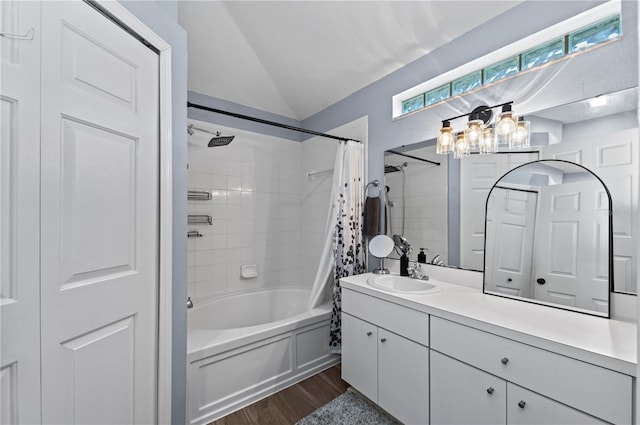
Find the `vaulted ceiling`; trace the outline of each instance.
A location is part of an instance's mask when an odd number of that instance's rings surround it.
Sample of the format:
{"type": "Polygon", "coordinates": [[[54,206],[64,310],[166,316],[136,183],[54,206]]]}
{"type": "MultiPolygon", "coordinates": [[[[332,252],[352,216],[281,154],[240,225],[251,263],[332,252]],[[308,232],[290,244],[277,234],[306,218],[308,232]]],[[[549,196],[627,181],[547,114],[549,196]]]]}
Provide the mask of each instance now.
{"type": "Polygon", "coordinates": [[[300,120],[305,119],[438,47],[443,45],[519,3],[513,0],[491,1],[216,1],[181,1],[179,5],[179,23],[188,32],[188,86],[192,91],[300,120]]]}

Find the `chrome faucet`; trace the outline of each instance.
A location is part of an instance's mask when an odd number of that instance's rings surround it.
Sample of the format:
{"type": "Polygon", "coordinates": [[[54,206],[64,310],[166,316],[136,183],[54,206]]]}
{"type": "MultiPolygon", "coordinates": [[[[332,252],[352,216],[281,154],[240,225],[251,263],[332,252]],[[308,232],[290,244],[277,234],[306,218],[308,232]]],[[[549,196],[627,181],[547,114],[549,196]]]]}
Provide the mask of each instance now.
{"type": "Polygon", "coordinates": [[[189,309],[193,308],[194,305],[193,302],[189,296],[187,299],[187,309],[189,309]]]}
{"type": "Polygon", "coordinates": [[[412,267],[408,267],[407,269],[409,277],[420,280],[429,280],[429,276],[425,274],[422,270],[420,265],[418,262],[414,262],[412,267]]]}

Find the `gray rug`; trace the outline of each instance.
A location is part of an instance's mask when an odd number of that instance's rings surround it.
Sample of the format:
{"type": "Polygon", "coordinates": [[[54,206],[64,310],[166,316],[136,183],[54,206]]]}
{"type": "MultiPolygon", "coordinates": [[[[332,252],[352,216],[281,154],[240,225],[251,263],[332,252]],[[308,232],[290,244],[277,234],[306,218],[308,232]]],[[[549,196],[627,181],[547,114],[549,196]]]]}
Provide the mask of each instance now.
{"type": "Polygon", "coordinates": [[[368,425],[372,424],[389,425],[397,425],[398,423],[375,406],[353,391],[347,391],[299,421],[295,425],[368,425]]]}

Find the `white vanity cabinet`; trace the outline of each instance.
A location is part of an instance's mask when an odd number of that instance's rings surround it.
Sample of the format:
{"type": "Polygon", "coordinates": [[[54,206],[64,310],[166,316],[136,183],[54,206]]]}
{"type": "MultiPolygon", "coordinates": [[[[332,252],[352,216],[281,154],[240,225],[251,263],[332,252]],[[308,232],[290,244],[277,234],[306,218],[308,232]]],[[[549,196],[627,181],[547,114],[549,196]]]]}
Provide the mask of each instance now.
{"type": "Polygon", "coordinates": [[[432,424],[469,423],[469,418],[473,418],[473,423],[539,424],[601,424],[605,423],[630,424],[632,420],[632,378],[628,375],[544,350],[433,316],[431,322],[431,382],[432,424]],[[501,416],[505,411],[506,402],[506,418],[491,418],[493,414],[501,416]],[[464,408],[466,404],[468,412],[459,412],[454,406],[464,408]]]}
{"type": "Polygon", "coordinates": [[[363,394],[402,422],[408,424],[429,424],[429,378],[428,315],[396,304],[342,288],[342,378],[363,394]]]}

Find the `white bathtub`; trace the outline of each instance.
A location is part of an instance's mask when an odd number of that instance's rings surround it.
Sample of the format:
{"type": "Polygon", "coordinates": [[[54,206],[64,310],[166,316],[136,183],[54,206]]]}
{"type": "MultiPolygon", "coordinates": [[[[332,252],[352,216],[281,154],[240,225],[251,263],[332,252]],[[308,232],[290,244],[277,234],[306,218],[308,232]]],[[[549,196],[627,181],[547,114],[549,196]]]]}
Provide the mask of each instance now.
{"type": "Polygon", "coordinates": [[[217,298],[205,303],[197,303],[188,313],[188,393],[187,397],[189,424],[206,424],[304,379],[339,362],[339,356],[328,353],[329,328],[331,309],[330,303],[305,312],[310,290],[298,288],[277,288],[217,298]]]}

